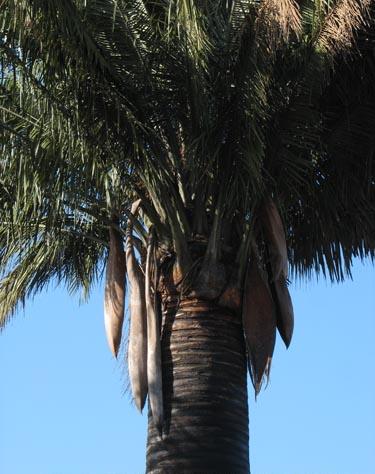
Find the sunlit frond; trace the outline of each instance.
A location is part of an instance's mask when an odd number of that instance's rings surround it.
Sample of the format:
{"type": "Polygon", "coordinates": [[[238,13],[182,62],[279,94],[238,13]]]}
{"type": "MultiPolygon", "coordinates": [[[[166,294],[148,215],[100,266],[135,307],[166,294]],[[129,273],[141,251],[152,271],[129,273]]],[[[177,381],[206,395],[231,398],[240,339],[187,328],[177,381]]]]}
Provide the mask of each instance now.
{"type": "Polygon", "coordinates": [[[259,22],[263,22],[270,34],[276,35],[281,34],[286,40],[292,32],[298,35],[301,33],[301,16],[298,4],[295,0],[264,0],[260,2],[259,11],[259,22]]]}
{"type": "Polygon", "coordinates": [[[318,36],[317,44],[326,51],[331,54],[346,51],[352,47],[356,32],[368,19],[369,9],[372,0],[338,0],[327,12],[323,20],[320,32],[318,36]]]}

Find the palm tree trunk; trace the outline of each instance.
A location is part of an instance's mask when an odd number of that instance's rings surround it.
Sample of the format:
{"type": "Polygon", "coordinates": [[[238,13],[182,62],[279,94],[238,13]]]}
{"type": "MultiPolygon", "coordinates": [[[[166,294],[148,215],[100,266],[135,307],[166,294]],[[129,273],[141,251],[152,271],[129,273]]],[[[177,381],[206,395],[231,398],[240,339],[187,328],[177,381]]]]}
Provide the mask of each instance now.
{"type": "Polygon", "coordinates": [[[181,473],[202,474],[249,474],[249,450],[246,353],[241,322],[240,318],[230,311],[206,302],[186,299],[181,301],[176,313],[176,302],[163,311],[162,352],[165,422],[161,438],[149,414],[147,456],[147,474],[181,473]]]}

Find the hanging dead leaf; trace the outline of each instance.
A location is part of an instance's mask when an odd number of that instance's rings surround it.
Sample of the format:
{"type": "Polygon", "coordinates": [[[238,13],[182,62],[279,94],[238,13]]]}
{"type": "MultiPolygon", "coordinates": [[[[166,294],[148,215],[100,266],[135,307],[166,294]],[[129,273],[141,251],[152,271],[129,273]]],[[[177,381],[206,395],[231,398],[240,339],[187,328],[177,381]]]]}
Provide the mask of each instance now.
{"type": "Polygon", "coordinates": [[[286,240],[283,224],[280,215],[276,206],[272,200],[268,199],[261,208],[260,215],[260,219],[263,226],[264,233],[267,243],[267,245],[270,255],[273,277],[274,282],[279,279],[282,274],[286,279],[288,275],[288,260],[286,240]]]}
{"type": "Polygon", "coordinates": [[[152,416],[155,424],[160,433],[162,432],[163,418],[163,402],[162,379],[161,347],[160,342],[160,324],[156,309],[156,285],[152,288],[151,280],[156,271],[155,252],[155,242],[153,233],[151,233],[148,244],[146,262],[145,289],[145,293],[147,316],[147,371],[148,393],[152,416]]]}
{"type": "Polygon", "coordinates": [[[110,236],[109,251],[107,263],[106,274],[104,304],[104,319],[106,335],[109,347],[114,357],[117,357],[119,346],[120,346],[124,316],[125,293],[126,271],[125,259],[122,238],[120,234],[117,230],[110,228],[109,232],[110,236]]]}
{"type": "Polygon", "coordinates": [[[292,338],[294,326],[294,314],[292,302],[285,278],[281,276],[278,280],[274,282],[276,298],[277,310],[277,327],[280,334],[287,348],[289,347],[292,338]]]}
{"type": "Polygon", "coordinates": [[[261,388],[264,377],[268,378],[270,370],[271,361],[274,349],[276,334],[276,316],[274,303],[266,280],[261,269],[259,268],[257,260],[253,256],[249,263],[245,283],[243,298],[243,310],[242,314],[244,331],[248,350],[249,368],[250,374],[256,395],[258,394],[261,388]]]}
{"type": "MultiPolygon", "coordinates": [[[[130,325],[128,349],[128,368],[131,388],[133,397],[137,407],[141,412],[144,406],[147,394],[147,320],[145,294],[145,286],[144,277],[135,256],[132,231],[132,225],[129,219],[127,230],[126,257],[127,271],[130,289],[129,305],[130,313],[130,325]]],[[[134,216],[136,214],[140,201],[138,201],[132,205],[131,211],[134,216]]]]}

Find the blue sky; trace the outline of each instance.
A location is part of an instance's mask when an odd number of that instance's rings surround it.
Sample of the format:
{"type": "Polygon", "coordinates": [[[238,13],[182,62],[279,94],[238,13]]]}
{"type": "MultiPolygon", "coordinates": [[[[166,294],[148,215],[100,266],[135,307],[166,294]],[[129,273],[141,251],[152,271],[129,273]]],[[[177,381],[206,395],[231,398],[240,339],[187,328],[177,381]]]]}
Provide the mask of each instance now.
{"type": "MultiPolygon", "coordinates": [[[[123,367],[123,356],[118,363],[113,360],[106,346],[102,317],[102,287],[94,290],[88,304],[80,305],[63,290],[51,288],[27,304],[25,311],[17,315],[0,335],[0,472],[6,474],[141,474],[145,468],[146,416],[139,415],[126,392],[126,379],[123,367]]],[[[375,318],[375,268],[369,264],[355,263],[354,280],[339,285],[324,281],[295,284],[291,287],[296,315],[296,328],[291,347],[287,352],[279,339],[277,343],[269,387],[261,393],[256,403],[250,389],[250,445],[252,474],[373,474],[375,470],[375,318]]]]}

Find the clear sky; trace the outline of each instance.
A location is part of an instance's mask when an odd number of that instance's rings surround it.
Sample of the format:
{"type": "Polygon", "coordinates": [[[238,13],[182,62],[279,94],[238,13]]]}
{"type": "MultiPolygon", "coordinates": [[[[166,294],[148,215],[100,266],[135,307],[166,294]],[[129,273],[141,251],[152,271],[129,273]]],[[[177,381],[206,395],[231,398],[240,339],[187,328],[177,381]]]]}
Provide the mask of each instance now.
{"type": "MultiPolygon", "coordinates": [[[[113,360],[106,346],[102,317],[102,287],[94,290],[88,304],[80,305],[63,290],[51,288],[28,304],[24,312],[17,315],[0,335],[0,473],[5,474],[142,474],[145,469],[146,416],[139,415],[125,392],[126,384],[122,358],[119,363],[113,360]]],[[[269,386],[260,395],[256,404],[250,389],[250,445],[252,474],[375,474],[375,269],[370,263],[358,264],[354,267],[354,281],[334,286],[325,281],[296,284],[291,289],[296,313],[296,327],[291,347],[287,352],[278,339],[269,386]]]]}

